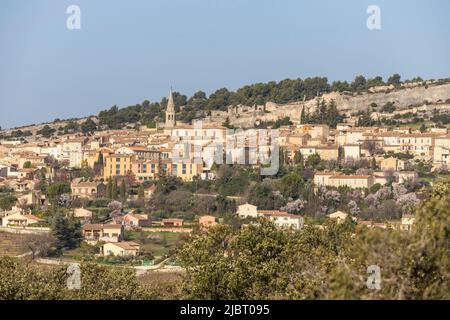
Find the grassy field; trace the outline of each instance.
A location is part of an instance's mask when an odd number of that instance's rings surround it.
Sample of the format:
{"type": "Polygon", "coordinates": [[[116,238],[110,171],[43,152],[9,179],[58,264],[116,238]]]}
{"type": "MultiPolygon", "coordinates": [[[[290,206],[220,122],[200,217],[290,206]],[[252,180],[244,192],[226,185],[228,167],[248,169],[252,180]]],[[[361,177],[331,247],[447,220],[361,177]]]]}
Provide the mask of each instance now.
{"type": "Polygon", "coordinates": [[[64,250],[63,253],[62,258],[64,258],[64,260],[69,260],[80,261],[84,258],[89,257],[87,256],[92,256],[98,252],[99,252],[95,247],[91,246],[84,242],[81,242],[80,246],[77,248],[69,250],[64,250]]]}
{"type": "Polygon", "coordinates": [[[419,181],[429,182],[434,184],[435,183],[441,180],[448,179],[450,178],[450,174],[435,174],[435,176],[433,177],[425,177],[419,178],[419,181]]]}
{"type": "MultiPolygon", "coordinates": [[[[186,240],[187,234],[183,233],[161,232],[130,231],[129,231],[125,231],[125,240],[137,242],[141,245],[141,251],[144,253],[151,253],[154,258],[154,263],[158,263],[164,259],[172,255],[176,248],[180,247],[184,242],[186,240]]],[[[75,261],[80,261],[84,259],[91,260],[91,261],[99,259],[94,257],[99,251],[99,249],[82,242],[78,248],[64,251],[62,257],[64,260],[75,261]]],[[[106,261],[96,261],[105,264],[110,264],[106,261]]]]}
{"type": "Polygon", "coordinates": [[[145,252],[151,252],[157,259],[163,257],[167,256],[174,250],[182,245],[186,239],[187,235],[182,233],[164,232],[156,232],[134,231],[126,231],[125,236],[126,241],[134,241],[141,244],[141,250],[145,252]]]}

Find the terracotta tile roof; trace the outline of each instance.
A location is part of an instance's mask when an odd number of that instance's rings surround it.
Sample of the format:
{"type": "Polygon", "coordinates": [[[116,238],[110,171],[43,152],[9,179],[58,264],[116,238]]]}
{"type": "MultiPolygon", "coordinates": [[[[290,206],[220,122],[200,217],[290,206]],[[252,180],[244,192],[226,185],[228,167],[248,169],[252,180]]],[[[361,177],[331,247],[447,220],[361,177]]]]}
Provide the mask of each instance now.
{"type": "Polygon", "coordinates": [[[109,229],[118,229],[122,228],[122,225],[118,224],[86,224],[81,228],[84,230],[92,230],[109,229]]]}
{"type": "Polygon", "coordinates": [[[183,219],[175,218],[168,218],[166,219],[162,219],[162,220],[163,223],[170,222],[168,223],[173,222],[181,222],[185,221],[183,219]]]}
{"type": "Polygon", "coordinates": [[[258,213],[263,215],[267,217],[284,217],[295,218],[299,218],[302,216],[294,215],[290,214],[284,211],[274,210],[257,210],[258,213]]]}
{"type": "Polygon", "coordinates": [[[317,146],[314,148],[321,150],[338,150],[338,146],[317,146]]]}
{"type": "Polygon", "coordinates": [[[120,242],[112,243],[112,244],[125,250],[139,250],[140,246],[138,243],[130,241],[126,241],[128,242],[120,242]]]}
{"type": "Polygon", "coordinates": [[[335,172],[319,172],[315,173],[315,177],[316,175],[319,176],[332,176],[336,174],[335,172]]]}
{"type": "Polygon", "coordinates": [[[23,214],[24,218],[37,221],[44,221],[44,220],[37,217],[33,215],[29,214],[28,215],[24,215],[23,214]]]}
{"type": "Polygon", "coordinates": [[[367,179],[371,177],[370,175],[335,175],[331,177],[329,178],[331,179],[367,179]]]}

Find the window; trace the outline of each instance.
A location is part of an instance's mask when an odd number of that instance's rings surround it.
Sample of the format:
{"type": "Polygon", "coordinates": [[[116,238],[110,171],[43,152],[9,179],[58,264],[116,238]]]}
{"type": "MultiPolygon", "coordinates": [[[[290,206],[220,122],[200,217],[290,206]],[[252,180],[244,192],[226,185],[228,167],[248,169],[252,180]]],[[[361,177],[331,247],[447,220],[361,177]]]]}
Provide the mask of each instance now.
{"type": "Polygon", "coordinates": [[[172,173],[173,175],[177,175],[177,166],[178,168],[177,164],[173,164],[172,169],[172,173]]]}
{"type": "Polygon", "coordinates": [[[186,164],[182,164],[182,174],[186,174],[186,164]]]}

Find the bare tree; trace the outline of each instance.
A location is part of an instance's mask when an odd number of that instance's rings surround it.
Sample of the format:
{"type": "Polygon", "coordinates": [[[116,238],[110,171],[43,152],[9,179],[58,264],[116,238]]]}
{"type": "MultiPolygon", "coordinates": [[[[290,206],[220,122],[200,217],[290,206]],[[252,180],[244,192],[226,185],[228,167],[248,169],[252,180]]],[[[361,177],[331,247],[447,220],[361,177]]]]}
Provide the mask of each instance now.
{"type": "Polygon", "coordinates": [[[56,247],[57,240],[53,235],[49,234],[33,234],[26,238],[28,250],[29,248],[31,252],[33,261],[38,256],[44,257],[49,255],[52,251],[52,249],[56,247]]]}

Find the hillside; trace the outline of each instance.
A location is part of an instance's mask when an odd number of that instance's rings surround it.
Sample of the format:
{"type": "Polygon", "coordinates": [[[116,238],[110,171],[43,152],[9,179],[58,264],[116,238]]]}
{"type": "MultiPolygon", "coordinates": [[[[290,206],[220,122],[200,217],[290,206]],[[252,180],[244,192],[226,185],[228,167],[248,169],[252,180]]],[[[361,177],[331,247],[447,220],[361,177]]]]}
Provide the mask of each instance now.
{"type": "Polygon", "coordinates": [[[391,102],[395,107],[396,112],[401,113],[407,110],[413,112],[420,110],[449,110],[450,102],[450,84],[437,82],[439,83],[418,84],[414,86],[404,86],[399,88],[387,87],[375,87],[371,88],[372,93],[368,91],[362,92],[335,92],[327,93],[315,98],[303,101],[298,101],[285,104],[279,104],[271,102],[267,102],[262,108],[256,108],[245,106],[240,106],[236,108],[228,108],[228,112],[213,112],[211,116],[206,118],[209,122],[218,123],[223,122],[228,118],[230,124],[239,127],[252,127],[255,122],[272,122],[285,117],[289,117],[292,121],[296,123],[300,122],[301,113],[303,108],[311,113],[315,111],[318,101],[323,100],[329,103],[333,99],[339,111],[347,116],[365,111],[370,107],[375,105],[381,107],[391,102]]]}
{"type": "Polygon", "coordinates": [[[360,111],[361,108],[369,106],[373,103],[381,106],[389,102],[394,103],[397,107],[398,110],[415,106],[426,104],[437,104],[446,102],[450,97],[450,84],[434,84],[430,85],[424,85],[411,88],[403,88],[398,90],[383,92],[369,93],[357,95],[347,95],[343,94],[335,95],[331,94],[325,95],[325,99],[335,99],[339,110],[354,112],[360,111]]]}
{"type": "MultiPolygon", "coordinates": [[[[231,92],[224,88],[218,90],[207,97],[204,92],[199,91],[190,98],[174,91],[174,98],[177,115],[177,121],[188,123],[195,119],[201,119],[208,123],[215,124],[221,124],[227,121],[232,125],[238,127],[252,127],[260,122],[273,122],[288,116],[294,123],[299,122],[302,108],[313,113],[319,100],[323,100],[327,102],[334,100],[339,111],[348,116],[367,110],[369,106],[377,106],[381,107],[391,102],[397,111],[426,105],[435,109],[447,108],[450,103],[450,84],[449,79],[424,81],[420,79],[416,81],[394,82],[390,79],[386,84],[380,77],[367,80],[359,75],[351,84],[344,82],[333,82],[330,86],[327,79],[318,77],[312,78],[291,80],[287,79],[279,82],[259,83],[242,87],[235,92],[231,92]]],[[[98,115],[85,118],[62,120],[52,122],[9,129],[1,131],[1,136],[15,138],[38,134],[47,125],[50,130],[49,135],[59,135],[76,131],[92,131],[104,129],[112,129],[131,128],[137,125],[155,127],[163,120],[167,99],[163,98],[160,102],[150,102],[146,100],[141,104],[134,105],[123,108],[113,107],[108,110],[101,111],[98,115]],[[82,125],[91,119],[87,130],[82,130],[82,125]]]]}
{"type": "Polygon", "coordinates": [[[0,232],[0,256],[18,256],[25,253],[29,251],[26,245],[27,239],[28,237],[25,235],[8,233],[4,232],[0,232]]]}

